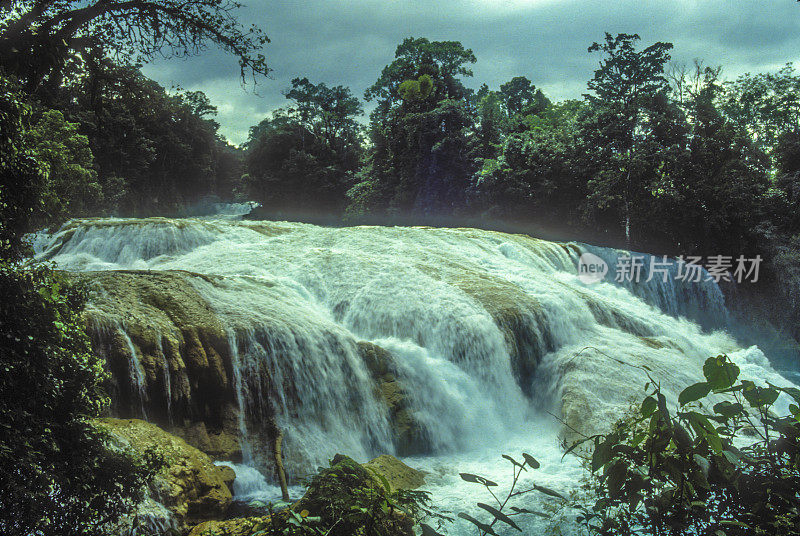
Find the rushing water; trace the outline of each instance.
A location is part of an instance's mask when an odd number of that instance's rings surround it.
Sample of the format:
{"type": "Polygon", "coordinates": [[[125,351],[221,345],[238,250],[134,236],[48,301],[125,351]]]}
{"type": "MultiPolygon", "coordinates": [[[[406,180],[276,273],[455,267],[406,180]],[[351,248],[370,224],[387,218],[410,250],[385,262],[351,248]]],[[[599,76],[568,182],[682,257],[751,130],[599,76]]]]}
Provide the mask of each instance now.
{"type": "MultiPolygon", "coordinates": [[[[617,364],[607,355],[632,364],[648,364],[672,396],[698,379],[704,358],[725,351],[742,366],[743,376],[783,383],[757,347],[741,348],[725,330],[726,316],[723,296],[715,282],[684,283],[658,278],[639,283],[581,283],[576,268],[580,253],[593,252],[613,267],[623,252],[576,244],[562,244],[480,230],[382,227],[327,228],[298,223],[237,221],[234,215],[219,219],[88,220],[71,222],[56,234],[36,239],[38,259],[55,261],[61,269],[81,272],[124,269],[179,270],[220,277],[210,279],[185,276],[224,323],[231,351],[238,402],[253,419],[269,409],[286,433],[285,450],[294,454],[289,469],[297,477],[342,451],[362,462],[380,453],[396,453],[387,407],[379,400],[356,343],[367,340],[391,352],[397,380],[406,387],[408,405],[422,431],[428,453],[406,461],[429,472],[427,488],[435,494],[437,504],[452,511],[472,511],[474,502],[487,499],[477,486],[460,481],[458,471],[481,474],[504,484],[511,470],[500,454],[532,453],[543,465],[527,478],[565,492],[574,489],[583,472],[575,458],[560,459],[558,416],[562,414],[597,429],[613,421],[640,390],[645,380],[639,370],[617,364]],[[278,389],[266,394],[258,374],[267,369],[278,389]],[[509,329],[516,338],[516,353],[509,348],[509,329]]],[[[278,489],[248,465],[252,455],[245,444],[245,465],[236,466],[238,494],[243,497],[272,497],[278,489]]],[[[143,381],[137,364],[131,362],[131,377],[143,381]]],[[[538,509],[548,507],[544,498],[530,498],[538,509]]],[[[546,521],[531,519],[531,530],[540,529],[546,521]]],[[[247,434],[244,411],[239,426],[247,434]]]]}

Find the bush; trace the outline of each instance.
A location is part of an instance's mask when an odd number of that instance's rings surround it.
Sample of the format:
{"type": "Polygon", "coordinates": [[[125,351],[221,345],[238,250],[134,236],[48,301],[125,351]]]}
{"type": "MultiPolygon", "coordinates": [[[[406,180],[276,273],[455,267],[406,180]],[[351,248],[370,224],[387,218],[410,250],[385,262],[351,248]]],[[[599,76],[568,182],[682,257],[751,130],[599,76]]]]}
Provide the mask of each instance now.
{"type": "Polygon", "coordinates": [[[272,514],[269,519],[258,524],[251,536],[413,536],[416,522],[426,517],[447,518],[429,510],[430,498],[427,492],[408,490],[392,490],[386,478],[365,468],[346,456],[337,455],[333,460],[330,467],[323,469],[308,482],[308,490],[302,499],[290,508],[272,514]]]}
{"type": "Polygon", "coordinates": [[[109,437],[93,425],[90,419],[102,411],[108,401],[100,389],[105,376],[101,361],[91,353],[80,314],[85,299],[82,290],[72,286],[60,275],[45,267],[25,269],[3,261],[0,265],[0,321],[3,343],[0,347],[0,434],[3,438],[0,450],[0,532],[6,536],[103,534],[103,525],[116,520],[142,498],[144,487],[159,466],[158,461],[149,455],[143,460],[126,451],[109,448],[109,437]]]}
{"type": "Polygon", "coordinates": [[[650,381],[645,387],[647,395],[635,413],[617,422],[611,434],[592,436],[572,446],[570,451],[586,441],[592,441],[591,471],[598,498],[592,508],[586,508],[578,519],[595,535],[676,535],[690,534],[719,536],[756,535],[790,535],[800,533],[800,499],[797,492],[800,487],[800,389],[772,386],[760,387],[747,380],[737,381],[740,370],[726,355],[706,359],[703,369],[706,381],[689,386],[679,396],[677,412],[671,414],[658,382],[645,370],[650,381]],[[776,416],[774,404],[782,392],[792,398],[789,415],[776,416]]]}

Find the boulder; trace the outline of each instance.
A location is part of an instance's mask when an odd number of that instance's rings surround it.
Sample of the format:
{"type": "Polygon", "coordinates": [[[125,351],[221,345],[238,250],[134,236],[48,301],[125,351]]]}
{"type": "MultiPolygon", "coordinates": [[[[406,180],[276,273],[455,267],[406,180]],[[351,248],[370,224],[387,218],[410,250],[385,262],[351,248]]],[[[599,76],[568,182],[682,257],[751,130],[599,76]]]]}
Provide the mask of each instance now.
{"type": "Polygon", "coordinates": [[[224,515],[233,498],[229,488],[230,480],[230,469],[216,466],[211,458],[179,438],[166,432],[154,424],[135,419],[109,419],[98,419],[97,424],[119,440],[121,444],[130,446],[133,450],[142,453],[149,449],[153,449],[164,457],[166,464],[157,475],[151,487],[151,496],[171,511],[180,527],[184,528],[208,520],[219,519],[224,515]]]}
{"type": "MultiPolygon", "coordinates": [[[[360,516],[354,513],[353,507],[363,504],[371,491],[377,497],[402,489],[416,489],[424,483],[424,475],[389,455],[382,455],[365,464],[359,464],[350,458],[342,455],[336,455],[328,469],[324,469],[312,479],[305,496],[289,508],[298,516],[320,517],[319,523],[330,536],[370,536],[376,532],[388,536],[412,536],[414,521],[399,511],[385,513],[378,509],[374,521],[379,526],[369,533],[360,516]],[[386,489],[384,482],[388,482],[391,490],[386,489]]],[[[283,510],[274,512],[273,517],[243,517],[219,521],[208,521],[194,527],[188,536],[248,536],[262,530],[271,528],[282,534],[290,522],[290,510],[283,510]]]]}
{"type": "MultiPolygon", "coordinates": [[[[374,476],[371,471],[348,457],[337,454],[333,459],[329,468],[323,470],[312,478],[308,489],[304,497],[290,508],[299,514],[306,510],[310,516],[320,516],[323,526],[333,527],[328,533],[332,536],[371,536],[363,522],[363,517],[352,515],[354,506],[363,505],[371,493],[378,495],[388,493],[379,479],[374,476]]],[[[378,527],[373,531],[388,536],[413,536],[414,520],[396,510],[384,513],[378,508],[373,521],[378,527]]]]}
{"type": "Polygon", "coordinates": [[[219,460],[241,461],[241,448],[239,443],[238,410],[232,378],[233,372],[228,338],[224,326],[211,307],[194,287],[199,284],[215,284],[215,278],[181,271],[145,271],[123,270],[71,274],[73,278],[85,284],[90,291],[90,304],[86,310],[87,331],[91,335],[93,350],[105,359],[112,378],[109,388],[112,400],[112,414],[123,418],[144,418],[174,432],[190,444],[219,460]]]}
{"type": "MultiPolygon", "coordinates": [[[[204,421],[195,421],[183,426],[174,427],[169,430],[183,439],[188,443],[216,460],[239,462],[242,458],[242,452],[238,433],[231,430],[236,425],[223,423],[222,429],[210,430],[204,421]]],[[[238,409],[231,407],[230,411],[238,413],[238,409]]]]}
{"type": "Polygon", "coordinates": [[[248,536],[268,526],[270,519],[269,517],[251,517],[247,518],[237,518],[220,521],[208,521],[193,527],[187,536],[248,536]]]}
{"type": "Polygon", "coordinates": [[[391,487],[391,491],[404,490],[413,490],[422,486],[425,482],[425,478],[424,473],[410,467],[396,458],[390,455],[382,455],[362,465],[364,467],[372,472],[385,478],[391,487]]]}
{"type": "Polygon", "coordinates": [[[233,484],[236,477],[236,474],[233,468],[225,465],[217,465],[220,471],[223,481],[231,492],[233,494],[233,484]]]}

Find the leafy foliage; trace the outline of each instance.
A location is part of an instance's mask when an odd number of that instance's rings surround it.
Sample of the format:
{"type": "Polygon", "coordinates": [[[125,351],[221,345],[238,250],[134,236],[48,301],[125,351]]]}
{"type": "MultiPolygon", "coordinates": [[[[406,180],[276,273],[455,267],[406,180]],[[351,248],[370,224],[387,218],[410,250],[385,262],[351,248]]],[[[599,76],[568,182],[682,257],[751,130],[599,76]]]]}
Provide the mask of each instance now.
{"type": "MultiPolygon", "coordinates": [[[[0,326],[4,344],[0,345],[0,429],[3,439],[0,450],[0,532],[11,536],[37,534],[69,535],[102,534],[105,525],[129,510],[142,496],[144,486],[160,465],[154,456],[141,459],[123,450],[109,448],[109,438],[90,423],[90,418],[99,415],[108,402],[100,387],[105,377],[101,361],[91,353],[81,314],[86,294],[46,266],[24,267],[20,262],[27,250],[23,234],[42,205],[41,197],[48,187],[47,177],[34,158],[26,128],[30,108],[16,86],[5,77],[0,77],[0,206],[3,217],[0,224],[0,326]]],[[[57,167],[69,159],[59,160],[62,148],[49,146],[48,163],[57,167]]],[[[70,133],[74,132],[57,115],[47,118],[70,133]]]]}
{"type": "Polygon", "coordinates": [[[358,182],[347,194],[352,200],[349,210],[354,217],[368,214],[391,215],[415,214],[422,217],[438,214],[452,214],[462,207],[473,165],[470,155],[470,136],[474,126],[474,115],[469,92],[462,83],[460,77],[473,75],[467,66],[476,61],[474,53],[457,42],[407,38],[397,48],[394,61],[383,69],[380,78],[364,93],[367,100],[377,99],[377,105],[371,116],[369,132],[372,145],[371,154],[358,182]]]}
{"type": "Polygon", "coordinates": [[[706,381],[686,387],[679,395],[679,409],[672,415],[658,382],[648,374],[647,394],[636,413],[618,422],[610,434],[594,436],[584,440],[593,442],[591,464],[598,500],[578,518],[593,534],[623,535],[634,534],[782,535],[795,534],[800,518],[800,501],[796,493],[800,479],[800,390],[770,385],[761,387],[748,380],[738,380],[740,369],[726,355],[709,357],[702,368],[706,381]],[[776,415],[774,404],[782,393],[794,400],[789,415],[776,415]]]}
{"type": "MultiPolygon", "coordinates": [[[[43,99],[47,106],[61,110],[69,121],[77,124],[78,131],[87,137],[96,164],[102,200],[94,212],[141,216],[179,214],[185,206],[193,204],[208,196],[231,198],[234,189],[238,188],[241,171],[238,153],[217,135],[218,125],[214,120],[216,110],[202,92],[170,91],[143,76],[137,67],[114,64],[106,58],[90,62],[88,71],[76,73],[66,78],[62,86],[43,99]]],[[[74,212],[69,216],[82,215],[74,212]]]]}
{"type": "Polygon", "coordinates": [[[28,133],[29,142],[34,156],[42,167],[47,177],[46,185],[42,198],[42,205],[35,216],[34,226],[41,227],[53,224],[57,226],[72,217],[87,216],[96,211],[102,204],[102,189],[97,180],[97,173],[94,167],[94,160],[87,137],[79,133],[77,124],[67,122],[62,113],[56,110],[46,110],[40,114],[28,133]]]}
{"type": "Polygon", "coordinates": [[[361,154],[361,128],[355,119],[362,111],[359,101],[344,86],[328,87],[325,83],[315,84],[300,78],[292,80],[292,88],[285,94],[294,104],[287,110],[278,112],[251,129],[250,137],[247,143],[245,188],[250,199],[260,202],[270,217],[305,216],[340,216],[346,203],[345,193],[352,183],[353,175],[358,167],[361,154]]]}
{"type": "Polygon", "coordinates": [[[0,265],[0,320],[4,341],[0,351],[0,428],[4,439],[0,452],[0,505],[0,532],[11,536],[41,533],[57,535],[87,535],[104,533],[104,525],[115,520],[140,500],[145,486],[161,465],[153,455],[142,459],[124,450],[109,448],[109,437],[88,420],[99,414],[108,402],[100,387],[105,376],[101,362],[90,351],[80,312],[85,298],[83,291],[45,267],[23,269],[4,260],[0,265]]]}
{"type": "Polygon", "coordinates": [[[0,3],[0,56],[2,65],[26,82],[29,90],[35,89],[51,73],[58,81],[66,62],[81,60],[80,55],[90,53],[101,57],[107,52],[116,55],[118,59],[134,61],[153,58],[157,55],[182,57],[198,53],[212,43],[238,57],[243,79],[247,73],[264,74],[268,72],[264,56],[258,52],[269,39],[257,28],[244,29],[234,14],[241,4],[230,0],[151,1],[147,0],[85,2],[78,0],[15,0],[0,3]]]}
{"type": "Polygon", "coordinates": [[[407,490],[393,490],[384,476],[372,473],[349,458],[337,454],[329,468],[322,469],[309,480],[307,494],[297,503],[289,508],[271,513],[270,518],[257,525],[251,536],[402,536],[411,536],[414,532],[412,527],[422,518],[429,517],[445,520],[450,519],[430,509],[430,495],[426,492],[407,490]]]}

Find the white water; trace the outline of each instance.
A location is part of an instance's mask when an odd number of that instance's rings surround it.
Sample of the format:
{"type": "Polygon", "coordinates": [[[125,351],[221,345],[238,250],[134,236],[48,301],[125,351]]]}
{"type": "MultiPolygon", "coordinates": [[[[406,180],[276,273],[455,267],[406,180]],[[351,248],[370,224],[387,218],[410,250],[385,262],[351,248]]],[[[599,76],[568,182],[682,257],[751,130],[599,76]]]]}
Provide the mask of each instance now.
{"type": "MultiPolygon", "coordinates": [[[[582,251],[592,251],[613,266],[621,252],[576,244],[561,245],[520,236],[465,229],[357,227],[340,230],[303,224],[217,220],[151,220],[90,220],[71,223],[48,240],[37,240],[38,258],[54,260],[63,269],[79,271],[124,269],[179,270],[221,276],[212,280],[186,276],[227,326],[240,406],[246,409],[239,426],[246,432],[248,421],[273,412],[286,435],[287,467],[292,477],[303,476],[341,451],[363,462],[380,453],[395,453],[388,413],[378,398],[355,343],[368,340],[392,352],[392,369],[408,393],[408,401],[432,456],[412,458],[407,463],[429,471],[428,487],[435,495],[437,504],[455,512],[467,510],[478,500],[488,502],[478,486],[460,481],[457,472],[473,472],[504,483],[510,470],[499,454],[532,453],[543,465],[530,476],[538,483],[565,492],[573,490],[583,472],[572,457],[562,462],[556,437],[561,427],[552,415],[565,410],[582,417],[587,430],[610,424],[640,392],[646,380],[640,370],[615,363],[608,355],[632,364],[647,364],[671,396],[700,378],[703,359],[726,351],[742,366],[743,376],[784,383],[757,348],[743,349],[724,331],[705,331],[699,326],[724,326],[725,312],[722,294],[714,283],[681,284],[656,278],[647,283],[583,285],[577,278],[576,261],[582,251]],[[533,376],[518,373],[503,330],[492,317],[497,311],[510,310],[527,342],[523,352],[541,359],[533,376]]],[[[241,497],[274,495],[275,486],[242,466],[236,472],[241,497]]],[[[544,521],[533,519],[530,530],[542,530],[544,521]]],[[[250,449],[244,445],[245,462],[252,462],[250,449]]]]}
{"type": "MultiPolygon", "coordinates": [[[[279,486],[269,482],[263,474],[254,468],[245,464],[241,464],[225,461],[216,462],[216,464],[230,467],[234,470],[236,477],[233,484],[234,496],[237,500],[250,503],[253,501],[257,501],[265,506],[269,503],[275,504],[281,501],[282,494],[279,486]]],[[[300,499],[304,492],[303,486],[293,486],[289,488],[290,496],[294,500],[300,499]]]]}
{"type": "Polygon", "coordinates": [[[146,420],[147,414],[145,407],[146,395],[145,374],[140,361],[138,358],[135,346],[122,326],[120,332],[129,350],[130,358],[128,370],[129,377],[133,383],[132,387],[136,391],[136,395],[141,409],[141,417],[146,420]]]}

